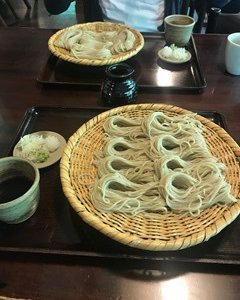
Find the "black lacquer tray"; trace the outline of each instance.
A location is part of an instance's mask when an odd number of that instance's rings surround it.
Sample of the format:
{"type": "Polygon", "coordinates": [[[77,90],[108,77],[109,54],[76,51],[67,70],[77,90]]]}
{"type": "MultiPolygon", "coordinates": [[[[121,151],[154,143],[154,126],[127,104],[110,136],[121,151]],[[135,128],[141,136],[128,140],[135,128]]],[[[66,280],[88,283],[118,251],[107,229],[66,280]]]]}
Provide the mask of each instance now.
{"type": "MultiPolygon", "coordinates": [[[[134,77],[140,90],[162,91],[192,93],[201,92],[206,87],[206,83],[199,60],[194,40],[192,37],[186,48],[192,55],[191,61],[181,64],[175,64],[167,63],[158,58],[158,51],[166,45],[164,37],[164,34],[148,35],[144,35],[145,44],[143,49],[135,56],[125,61],[135,69],[134,77]]],[[[78,65],[64,61],[52,55],[51,54],[45,65],[38,76],[37,81],[45,85],[57,85],[85,87],[90,87],[88,86],[99,88],[105,76],[105,66],[84,66],[78,65]]]]}
{"type": "MultiPolygon", "coordinates": [[[[156,262],[180,262],[230,264],[240,264],[240,241],[239,237],[240,223],[240,219],[238,218],[221,232],[207,242],[201,244],[190,248],[178,251],[154,252],[137,249],[126,246],[110,239],[81,221],[80,217],[71,209],[62,191],[59,173],[59,162],[40,171],[40,204],[35,214],[28,220],[22,224],[14,225],[9,225],[0,223],[0,251],[4,252],[25,253],[36,253],[43,254],[77,256],[134,260],[142,261],[144,260],[156,262]]],[[[12,155],[13,147],[23,135],[42,130],[49,130],[57,132],[62,135],[67,139],[86,121],[103,111],[102,109],[84,108],[44,107],[37,106],[28,109],[19,127],[15,137],[6,155],[12,155]]],[[[216,112],[206,111],[197,112],[226,129],[226,125],[223,116],[216,112]]]]}

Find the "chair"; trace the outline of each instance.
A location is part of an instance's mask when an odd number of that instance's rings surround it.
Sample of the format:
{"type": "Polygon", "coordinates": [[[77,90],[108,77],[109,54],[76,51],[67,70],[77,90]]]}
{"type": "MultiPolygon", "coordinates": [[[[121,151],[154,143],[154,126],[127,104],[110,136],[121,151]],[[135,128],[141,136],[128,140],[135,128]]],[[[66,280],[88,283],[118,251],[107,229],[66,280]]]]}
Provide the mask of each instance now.
{"type": "MultiPolygon", "coordinates": [[[[31,6],[29,2],[27,1],[29,0],[23,0],[24,4],[26,5],[27,9],[31,9],[31,6]]],[[[6,5],[12,6],[9,0],[6,0],[4,1],[8,4],[6,5]]]]}
{"type": "Polygon", "coordinates": [[[193,17],[197,16],[197,20],[193,31],[196,33],[201,33],[206,15],[207,9],[207,0],[187,0],[182,2],[182,12],[189,15],[189,16],[193,17]]]}
{"type": "Polygon", "coordinates": [[[210,33],[229,34],[235,32],[240,32],[240,13],[233,14],[231,13],[221,13],[221,9],[217,8],[211,8],[210,12],[208,14],[208,20],[206,29],[206,33],[210,33]]]}
{"type": "Polygon", "coordinates": [[[29,2],[27,1],[29,0],[23,0],[23,1],[25,4],[27,8],[27,9],[31,9],[31,6],[29,2]]]}
{"type": "Polygon", "coordinates": [[[5,28],[7,25],[7,24],[1,15],[0,16],[0,24],[2,24],[5,28]]]}
{"type": "MultiPolygon", "coordinates": [[[[8,9],[9,10],[10,10],[16,21],[19,19],[19,18],[14,8],[9,0],[3,0],[3,1],[8,9]]],[[[23,0],[23,1],[29,11],[31,8],[31,6],[29,2],[27,1],[29,0],[23,0]]],[[[7,24],[1,15],[0,16],[0,21],[4,24],[2,25],[7,26],[7,24]]]]}
{"type": "Polygon", "coordinates": [[[15,18],[17,20],[18,20],[18,16],[15,11],[12,5],[9,0],[4,0],[4,1],[6,4],[8,8],[11,12],[15,18]]]}

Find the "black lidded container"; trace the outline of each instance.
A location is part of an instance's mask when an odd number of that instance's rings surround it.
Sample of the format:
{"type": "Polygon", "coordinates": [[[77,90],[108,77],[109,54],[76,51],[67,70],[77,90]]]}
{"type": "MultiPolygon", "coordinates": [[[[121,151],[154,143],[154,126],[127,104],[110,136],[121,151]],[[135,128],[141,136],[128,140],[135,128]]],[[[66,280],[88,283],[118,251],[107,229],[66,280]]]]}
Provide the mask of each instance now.
{"type": "Polygon", "coordinates": [[[137,85],[135,81],[132,76],[134,73],[134,69],[126,63],[117,63],[106,67],[105,71],[106,77],[102,84],[101,91],[101,97],[104,105],[109,106],[119,106],[124,105],[131,104],[135,103],[135,99],[137,95],[137,85]]]}

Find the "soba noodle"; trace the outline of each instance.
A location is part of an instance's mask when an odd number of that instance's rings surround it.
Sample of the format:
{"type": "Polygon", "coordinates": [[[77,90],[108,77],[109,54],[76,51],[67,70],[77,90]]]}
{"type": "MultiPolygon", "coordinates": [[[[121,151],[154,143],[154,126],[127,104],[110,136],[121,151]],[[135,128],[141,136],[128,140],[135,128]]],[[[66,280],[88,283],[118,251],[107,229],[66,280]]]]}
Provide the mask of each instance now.
{"type": "Polygon", "coordinates": [[[76,29],[72,30],[70,29],[62,33],[59,37],[54,43],[55,46],[68,50],[71,56],[78,58],[95,59],[99,59],[108,58],[115,54],[128,51],[132,49],[134,45],[136,40],[134,35],[131,31],[127,29],[123,29],[119,32],[115,31],[97,32],[95,31],[76,29]]]}
{"type": "Polygon", "coordinates": [[[226,167],[213,156],[208,148],[202,133],[201,123],[195,118],[195,114],[173,116],[171,117],[161,112],[154,112],[141,119],[133,119],[120,116],[113,116],[107,119],[104,125],[104,129],[106,136],[105,144],[100,155],[96,156],[95,163],[97,170],[97,178],[91,188],[91,200],[98,209],[109,212],[118,212],[129,213],[134,215],[143,212],[156,212],[163,213],[171,210],[177,213],[188,213],[194,216],[199,215],[201,211],[217,203],[223,206],[237,201],[231,194],[231,187],[225,180],[226,167]]]}

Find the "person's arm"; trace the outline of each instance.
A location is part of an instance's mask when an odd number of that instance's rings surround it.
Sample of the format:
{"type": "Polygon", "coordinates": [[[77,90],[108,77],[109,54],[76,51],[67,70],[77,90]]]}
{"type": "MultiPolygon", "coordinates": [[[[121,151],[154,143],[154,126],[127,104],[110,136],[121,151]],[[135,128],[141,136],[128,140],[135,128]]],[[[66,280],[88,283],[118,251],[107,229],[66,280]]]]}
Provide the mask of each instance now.
{"type": "Polygon", "coordinates": [[[53,15],[57,15],[67,10],[73,0],[44,0],[44,4],[46,9],[49,13],[53,15]]]}

